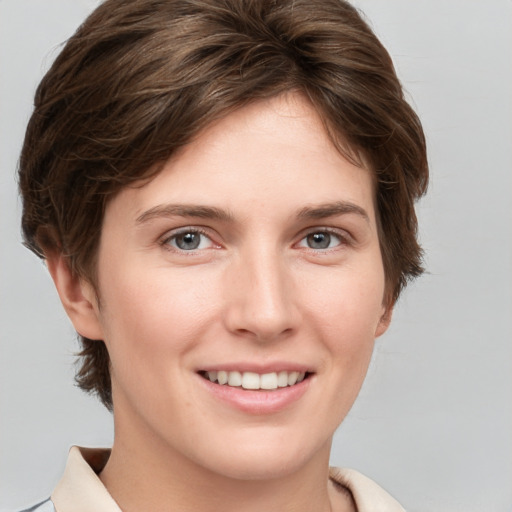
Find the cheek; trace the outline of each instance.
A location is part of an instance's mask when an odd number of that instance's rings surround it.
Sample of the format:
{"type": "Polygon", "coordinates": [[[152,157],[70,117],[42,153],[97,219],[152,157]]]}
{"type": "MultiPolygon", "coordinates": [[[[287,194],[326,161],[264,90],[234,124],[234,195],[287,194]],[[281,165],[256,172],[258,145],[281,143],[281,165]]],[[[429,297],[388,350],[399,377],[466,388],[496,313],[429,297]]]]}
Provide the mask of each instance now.
{"type": "Polygon", "coordinates": [[[163,415],[162,411],[171,411],[179,407],[185,417],[190,405],[182,377],[189,367],[189,354],[194,352],[210,322],[211,309],[208,305],[212,302],[209,287],[175,276],[170,280],[168,271],[146,271],[141,279],[126,275],[114,274],[105,283],[103,318],[106,329],[106,343],[111,361],[111,371],[114,399],[120,409],[145,411],[143,416],[150,417],[154,414],[163,415]]]}
{"type": "MultiPolygon", "coordinates": [[[[169,355],[172,362],[178,354],[182,354],[193,348],[200,338],[200,332],[207,327],[209,319],[213,313],[212,285],[207,280],[199,279],[191,280],[189,275],[185,277],[179,274],[170,275],[168,269],[155,269],[136,272],[129,273],[111,272],[106,280],[102,297],[102,314],[106,340],[113,364],[123,361],[132,367],[141,361],[151,361],[152,366],[156,368],[160,363],[164,364],[164,357],[169,355]]],[[[169,364],[168,358],[165,364],[169,364]]]]}
{"type": "MultiPolygon", "coordinates": [[[[322,342],[330,356],[327,359],[327,364],[336,375],[337,386],[351,396],[357,394],[366,374],[373,350],[377,329],[384,311],[382,302],[384,291],[384,276],[377,260],[377,265],[369,265],[360,269],[348,268],[333,270],[328,280],[324,280],[324,288],[310,286],[304,303],[309,305],[308,313],[314,326],[314,330],[321,335],[322,342]]],[[[312,286],[314,282],[319,285],[320,279],[310,281],[312,286]]]]}
{"type": "Polygon", "coordinates": [[[383,271],[377,261],[376,265],[370,265],[359,268],[347,267],[333,270],[322,276],[312,275],[309,282],[304,281],[303,291],[304,295],[303,303],[309,306],[310,311],[321,319],[324,326],[333,332],[337,332],[341,335],[347,332],[347,338],[350,339],[349,332],[358,337],[357,335],[374,338],[377,326],[384,312],[383,302],[385,281],[383,271]]]}

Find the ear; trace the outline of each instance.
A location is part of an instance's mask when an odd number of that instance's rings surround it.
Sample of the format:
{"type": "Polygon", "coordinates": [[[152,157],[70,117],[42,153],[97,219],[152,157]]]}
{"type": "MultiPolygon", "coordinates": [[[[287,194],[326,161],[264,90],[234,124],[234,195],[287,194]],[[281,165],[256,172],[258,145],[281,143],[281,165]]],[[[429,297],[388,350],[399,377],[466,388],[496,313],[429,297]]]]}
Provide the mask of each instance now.
{"type": "Polygon", "coordinates": [[[386,332],[391,322],[393,311],[393,304],[389,305],[383,305],[383,312],[381,317],[376,328],[375,334],[375,338],[379,337],[386,332]]]}
{"type": "Polygon", "coordinates": [[[82,336],[94,340],[104,339],[103,331],[99,318],[99,311],[95,292],[91,284],[72,273],[67,261],[65,257],[60,253],[53,253],[46,258],[48,268],[55,285],[61,301],[65,309],[67,314],[74,326],[76,331],[82,336]]]}

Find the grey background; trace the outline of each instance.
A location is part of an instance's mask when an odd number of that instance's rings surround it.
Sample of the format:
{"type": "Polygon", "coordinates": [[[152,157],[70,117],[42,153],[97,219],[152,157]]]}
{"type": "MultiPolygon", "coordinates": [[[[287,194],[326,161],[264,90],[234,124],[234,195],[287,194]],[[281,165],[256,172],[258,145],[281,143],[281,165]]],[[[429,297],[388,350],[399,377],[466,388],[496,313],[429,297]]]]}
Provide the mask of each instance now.
{"type": "MultiPolygon", "coordinates": [[[[359,400],[336,435],[331,463],[358,469],[385,486],[409,511],[496,512],[512,511],[512,102],[512,1],[506,0],[479,1],[475,0],[357,0],[393,56],[401,79],[424,123],[429,145],[432,176],[430,195],[420,204],[421,240],[426,248],[429,273],[409,288],[398,305],[391,330],[378,341],[375,356],[359,400]]],[[[101,406],[73,386],[73,353],[77,348],[74,335],[43,265],[20,244],[19,225],[20,207],[13,175],[36,84],[55,56],[60,42],[70,35],[97,2],[92,0],[0,0],[0,226],[1,230],[0,291],[0,511],[31,505],[49,494],[61,474],[69,445],[109,445],[112,438],[111,417],[101,406]]]]}

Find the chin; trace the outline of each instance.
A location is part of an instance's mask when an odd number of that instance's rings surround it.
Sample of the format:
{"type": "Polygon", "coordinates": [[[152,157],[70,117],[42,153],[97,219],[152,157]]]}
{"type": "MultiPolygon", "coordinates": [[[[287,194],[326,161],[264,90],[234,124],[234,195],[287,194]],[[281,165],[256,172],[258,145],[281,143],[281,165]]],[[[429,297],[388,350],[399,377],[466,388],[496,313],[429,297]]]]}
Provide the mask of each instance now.
{"type": "Polygon", "coordinates": [[[312,443],[310,437],[309,442],[298,439],[294,442],[290,442],[290,435],[286,443],[281,437],[277,439],[268,434],[264,436],[253,436],[250,442],[232,442],[226,449],[209,451],[208,461],[204,462],[210,471],[231,479],[251,481],[266,480],[278,480],[294,474],[307,466],[310,460],[325,458],[325,464],[328,465],[331,442],[331,437],[323,445],[317,446],[312,443]],[[215,461],[215,465],[211,465],[211,461],[215,461]]]}
{"type": "Polygon", "coordinates": [[[297,472],[304,464],[302,459],[295,457],[291,458],[281,453],[275,457],[255,457],[251,459],[243,458],[232,456],[227,460],[218,460],[214,468],[208,468],[212,471],[227,478],[237,480],[252,481],[279,480],[297,472]]]}

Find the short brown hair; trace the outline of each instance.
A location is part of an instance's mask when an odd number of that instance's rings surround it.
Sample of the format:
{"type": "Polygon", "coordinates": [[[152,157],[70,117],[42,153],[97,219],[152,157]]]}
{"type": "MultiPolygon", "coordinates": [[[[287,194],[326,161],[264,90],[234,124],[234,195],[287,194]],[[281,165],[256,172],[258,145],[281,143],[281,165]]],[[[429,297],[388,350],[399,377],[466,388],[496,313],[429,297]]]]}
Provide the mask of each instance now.
{"type": "MultiPolygon", "coordinates": [[[[414,203],[427,189],[428,171],[424,134],[418,118],[405,99],[390,57],[356,9],[343,0],[108,0],[98,7],[71,37],[36,91],[34,112],[29,122],[19,165],[19,179],[23,202],[22,226],[26,245],[41,257],[57,249],[67,257],[71,270],[96,286],[96,258],[105,204],[124,186],[155,175],[168,158],[211,122],[246,104],[293,90],[300,91],[312,102],[341,151],[371,168],[375,175],[379,234],[387,285],[386,300],[392,305],[408,280],[422,273],[414,203]]],[[[83,347],[77,381],[84,390],[97,393],[108,409],[112,407],[109,359],[104,342],[80,338],[83,347]]]]}

